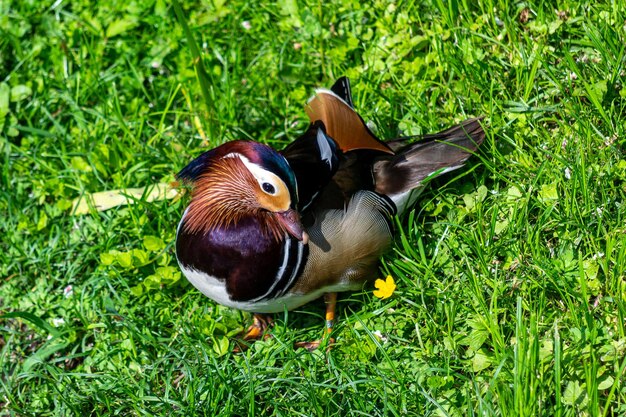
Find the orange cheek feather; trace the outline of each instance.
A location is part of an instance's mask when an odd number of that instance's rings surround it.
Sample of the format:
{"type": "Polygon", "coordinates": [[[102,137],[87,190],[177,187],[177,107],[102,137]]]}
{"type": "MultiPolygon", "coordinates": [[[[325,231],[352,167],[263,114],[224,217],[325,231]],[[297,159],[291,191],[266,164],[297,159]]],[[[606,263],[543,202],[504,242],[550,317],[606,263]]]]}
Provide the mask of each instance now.
{"type": "Polygon", "coordinates": [[[290,207],[291,200],[290,199],[289,192],[283,184],[279,184],[277,192],[275,195],[270,195],[266,193],[259,189],[256,190],[257,199],[262,207],[272,212],[282,212],[288,210],[290,207]]]}

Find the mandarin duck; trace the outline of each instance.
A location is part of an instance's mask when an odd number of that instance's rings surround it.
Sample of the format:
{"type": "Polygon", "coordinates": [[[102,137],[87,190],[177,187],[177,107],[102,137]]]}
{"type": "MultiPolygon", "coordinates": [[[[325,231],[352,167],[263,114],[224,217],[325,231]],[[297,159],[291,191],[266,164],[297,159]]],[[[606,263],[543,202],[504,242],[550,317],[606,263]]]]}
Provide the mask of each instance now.
{"type": "MultiPolygon", "coordinates": [[[[326,332],[332,331],[337,292],[362,289],[363,284],[375,278],[380,257],[390,246],[393,236],[392,219],[412,206],[427,181],[437,176],[461,167],[482,142],[485,134],[477,118],[467,120],[456,126],[436,134],[427,135],[418,143],[408,144],[406,138],[383,142],[374,135],[354,109],[348,79],[343,76],[329,89],[317,89],[305,108],[311,123],[304,134],[279,152],[259,142],[239,140],[229,142],[201,154],[178,173],[178,178],[191,184],[191,199],[177,228],[176,256],[183,275],[202,293],[221,305],[254,313],[254,322],[243,339],[259,339],[270,321],[266,314],[291,310],[322,296],[326,302],[326,332]]],[[[297,345],[312,349],[320,345],[317,341],[297,345]]]]}

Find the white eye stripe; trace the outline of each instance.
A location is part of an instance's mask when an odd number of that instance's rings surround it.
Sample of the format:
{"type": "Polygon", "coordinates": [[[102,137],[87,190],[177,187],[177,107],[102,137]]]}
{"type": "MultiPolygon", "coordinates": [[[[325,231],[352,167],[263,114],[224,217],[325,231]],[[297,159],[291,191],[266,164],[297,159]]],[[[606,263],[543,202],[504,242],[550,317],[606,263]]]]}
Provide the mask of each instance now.
{"type": "Polygon", "coordinates": [[[255,178],[264,192],[270,195],[274,195],[281,189],[286,189],[286,186],[282,180],[275,174],[250,161],[247,157],[239,153],[229,153],[222,158],[229,158],[238,157],[245,165],[255,178]],[[267,191],[270,187],[274,191],[267,191]],[[264,184],[269,184],[269,188],[264,184]]]}

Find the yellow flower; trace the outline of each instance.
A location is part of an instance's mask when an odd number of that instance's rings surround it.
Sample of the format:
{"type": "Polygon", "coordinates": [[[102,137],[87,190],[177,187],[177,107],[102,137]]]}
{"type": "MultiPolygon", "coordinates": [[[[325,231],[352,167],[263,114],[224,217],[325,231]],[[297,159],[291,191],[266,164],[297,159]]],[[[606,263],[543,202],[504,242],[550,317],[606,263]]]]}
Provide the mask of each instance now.
{"type": "Polygon", "coordinates": [[[388,275],[385,281],[381,279],[377,279],[374,284],[377,289],[373,291],[374,296],[383,299],[389,298],[393,293],[396,288],[396,285],[392,276],[388,275]]]}

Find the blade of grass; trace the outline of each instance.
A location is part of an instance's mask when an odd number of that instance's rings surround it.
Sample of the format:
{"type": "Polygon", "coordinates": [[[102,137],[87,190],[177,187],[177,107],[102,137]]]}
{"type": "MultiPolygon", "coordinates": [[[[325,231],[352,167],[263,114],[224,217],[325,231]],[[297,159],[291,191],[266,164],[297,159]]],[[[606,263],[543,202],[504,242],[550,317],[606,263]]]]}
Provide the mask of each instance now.
{"type": "Polygon", "coordinates": [[[176,16],[183,29],[190,48],[193,59],[193,65],[200,85],[200,89],[204,99],[208,116],[209,134],[209,138],[215,138],[217,120],[215,118],[215,105],[212,93],[213,80],[209,76],[205,68],[202,55],[188,24],[186,18],[178,0],[172,2],[176,16]]]}

